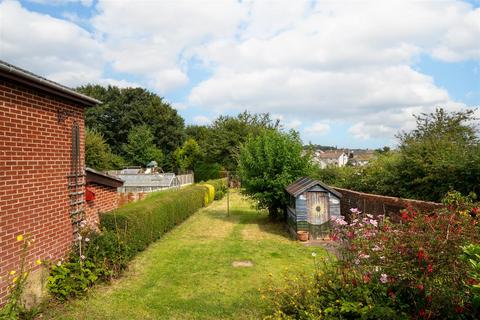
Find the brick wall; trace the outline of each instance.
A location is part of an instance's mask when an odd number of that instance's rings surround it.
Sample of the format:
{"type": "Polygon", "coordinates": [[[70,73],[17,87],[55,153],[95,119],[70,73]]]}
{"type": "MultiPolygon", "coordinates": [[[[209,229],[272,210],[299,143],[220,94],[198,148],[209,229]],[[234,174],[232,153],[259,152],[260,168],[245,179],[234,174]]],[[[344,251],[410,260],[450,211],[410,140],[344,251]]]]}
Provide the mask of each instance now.
{"type": "Polygon", "coordinates": [[[399,211],[408,207],[412,207],[422,212],[432,211],[443,207],[443,205],[438,203],[432,202],[415,200],[384,196],[359,192],[340,188],[332,187],[334,189],[342,194],[341,205],[341,214],[348,217],[351,208],[359,208],[362,212],[374,215],[384,215],[389,217],[393,221],[400,221],[400,216],[399,211]]]}
{"type": "Polygon", "coordinates": [[[72,229],[69,211],[69,197],[67,185],[67,176],[70,172],[72,126],[75,120],[79,125],[81,134],[81,167],[83,167],[84,151],[84,107],[79,104],[21,85],[0,77],[0,277],[0,306],[5,302],[8,272],[17,268],[22,244],[16,241],[17,234],[29,234],[34,241],[30,249],[27,261],[31,263],[37,259],[55,260],[61,258],[70,248],[72,237],[72,229]],[[57,111],[65,112],[66,118],[58,122],[57,111]]]}
{"type": "Polygon", "coordinates": [[[119,197],[117,192],[117,188],[98,184],[96,183],[88,183],[87,186],[95,195],[95,199],[92,201],[88,201],[85,206],[87,223],[91,226],[97,226],[99,222],[99,217],[98,213],[111,211],[118,207],[118,202],[119,197]]]}

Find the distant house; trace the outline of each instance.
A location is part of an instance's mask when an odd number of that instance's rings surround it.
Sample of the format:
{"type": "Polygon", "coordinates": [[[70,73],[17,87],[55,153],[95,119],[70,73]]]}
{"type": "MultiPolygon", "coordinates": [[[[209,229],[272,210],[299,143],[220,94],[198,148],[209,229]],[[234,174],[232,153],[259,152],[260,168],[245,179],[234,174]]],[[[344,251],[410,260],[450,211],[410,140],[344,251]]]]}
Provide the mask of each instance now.
{"type": "Polygon", "coordinates": [[[314,152],[313,161],[317,164],[323,169],[329,166],[341,167],[345,166],[348,162],[349,158],[348,153],[342,150],[324,151],[318,150],[314,152]]]}
{"type": "Polygon", "coordinates": [[[349,159],[348,162],[350,165],[357,166],[363,166],[367,164],[374,159],[375,159],[375,152],[372,150],[360,150],[358,151],[351,151],[349,155],[349,159]]]}

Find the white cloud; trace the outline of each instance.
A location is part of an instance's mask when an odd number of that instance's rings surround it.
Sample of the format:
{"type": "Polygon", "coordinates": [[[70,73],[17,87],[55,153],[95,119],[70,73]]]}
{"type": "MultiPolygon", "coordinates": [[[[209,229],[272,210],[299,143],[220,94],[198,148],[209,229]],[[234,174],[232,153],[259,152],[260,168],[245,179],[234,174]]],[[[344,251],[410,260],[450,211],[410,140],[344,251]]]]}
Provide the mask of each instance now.
{"type": "Polygon", "coordinates": [[[211,123],[211,122],[210,118],[207,117],[202,115],[198,115],[193,118],[194,123],[200,125],[207,125],[211,123]]]}
{"type": "MultiPolygon", "coordinates": [[[[437,106],[451,106],[455,104],[445,89],[436,85],[431,77],[414,70],[411,66],[423,53],[444,60],[480,59],[479,51],[480,45],[478,32],[480,27],[480,9],[474,9],[468,4],[454,1],[434,2],[377,1],[363,2],[318,2],[312,10],[305,9],[304,3],[298,3],[294,20],[261,32],[256,36],[246,27],[250,37],[222,39],[205,44],[195,52],[214,71],[213,76],[197,85],[190,93],[189,103],[193,105],[214,107],[218,112],[248,108],[253,111],[274,112],[303,120],[314,121],[315,117],[332,120],[341,120],[355,124],[349,131],[354,136],[364,138],[391,136],[396,130],[408,127],[411,122],[412,114],[431,110],[437,106]],[[383,114],[380,122],[375,120],[377,114],[383,114]]],[[[288,16],[290,8],[284,10],[284,16],[288,16]]]]}
{"type": "Polygon", "coordinates": [[[211,2],[178,0],[180,1],[153,1],[143,2],[139,5],[133,2],[123,1],[100,1],[96,7],[100,13],[91,20],[96,31],[105,42],[105,56],[111,63],[115,71],[142,75],[147,79],[147,83],[162,93],[174,88],[184,85],[188,82],[187,69],[187,62],[191,56],[189,50],[207,40],[234,36],[235,32],[240,21],[246,14],[246,9],[236,1],[211,2]]]}
{"type": "Polygon", "coordinates": [[[37,73],[48,78],[66,85],[75,86],[100,79],[102,75],[103,63],[101,45],[85,30],[70,22],[42,14],[31,12],[21,7],[18,2],[10,1],[0,2],[0,58],[37,73]]]}
{"type": "MultiPolygon", "coordinates": [[[[1,58],[57,81],[73,86],[88,82],[109,83],[127,86],[140,84],[154,90],[162,95],[190,83],[191,61],[200,62],[210,76],[195,86],[179,107],[191,106],[217,113],[247,110],[283,115],[282,122],[285,128],[299,128],[304,123],[340,121],[350,125],[349,134],[362,139],[392,135],[395,131],[413,126],[411,114],[432,110],[437,106],[445,106],[451,110],[459,106],[444,88],[438,86],[431,77],[413,69],[412,65],[425,55],[441,61],[480,60],[480,9],[459,1],[426,2],[384,1],[341,2],[335,1],[236,1],[147,1],[143,2],[98,0],[90,22],[70,13],[63,14],[68,21],[29,11],[15,1],[0,2],[0,54],[1,58]],[[103,69],[112,70],[113,74],[104,75],[103,69]],[[130,75],[136,82],[127,81],[130,75]]],[[[40,3],[60,5],[76,0],[32,0],[40,3]]],[[[79,0],[83,5],[92,7],[92,0],[79,0]]]]}
{"type": "Polygon", "coordinates": [[[308,127],[304,130],[306,134],[323,135],[329,132],[330,130],[330,125],[325,123],[319,122],[317,122],[312,125],[308,127]]]}

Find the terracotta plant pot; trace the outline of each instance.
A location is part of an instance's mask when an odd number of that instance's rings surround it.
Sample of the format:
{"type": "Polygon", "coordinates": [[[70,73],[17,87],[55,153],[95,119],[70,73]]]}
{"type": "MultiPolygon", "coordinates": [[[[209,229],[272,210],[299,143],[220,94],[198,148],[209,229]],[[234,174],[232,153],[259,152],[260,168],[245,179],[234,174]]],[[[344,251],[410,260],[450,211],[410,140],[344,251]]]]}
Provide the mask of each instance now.
{"type": "Polygon", "coordinates": [[[309,232],[307,231],[297,231],[297,234],[298,240],[303,242],[308,241],[309,236],[309,232]]]}

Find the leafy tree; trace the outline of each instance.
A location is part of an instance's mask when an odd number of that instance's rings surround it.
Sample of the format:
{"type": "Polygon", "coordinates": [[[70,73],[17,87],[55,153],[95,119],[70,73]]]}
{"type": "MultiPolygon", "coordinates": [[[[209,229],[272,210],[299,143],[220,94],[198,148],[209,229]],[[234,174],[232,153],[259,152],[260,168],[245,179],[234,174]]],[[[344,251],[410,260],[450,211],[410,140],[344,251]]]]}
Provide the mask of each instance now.
{"type": "Polygon", "coordinates": [[[287,200],[284,188],[298,178],[310,173],[310,157],[307,153],[306,157],[302,155],[303,147],[301,141],[297,132],[291,131],[287,133],[272,129],[267,129],[257,136],[250,136],[247,141],[240,149],[238,167],[238,174],[241,180],[244,192],[258,202],[258,207],[268,209],[269,214],[272,219],[279,215],[280,210],[286,206],[287,200]]]}
{"type": "Polygon", "coordinates": [[[175,162],[178,168],[183,171],[186,170],[193,170],[196,163],[202,160],[204,154],[201,148],[195,140],[190,138],[186,141],[181,148],[177,148],[174,153],[175,162]]]}
{"type": "Polygon", "coordinates": [[[123,145],[123,150],[127,157],[128,162],[133,165],[144,166],[149,162],[153,160],[157,162],[160,166],[163,162],[164,158],[163,152],[155,146],[154,141],[154,137],[150,129],[147,125],[143,125],[132,128],[132,129],[128,135],[128,143],[123,145]]]}
{"type": "Polygon", "coordinates": [[[199,162],[195,164],[194,171],[195,182],[207,181],[213,179],[217,179],[221,178],[221,172],[225,170],[224,169],[220,164],[216,163],[211,163],[199,162]]]}
{"type": "Polygon", "coordinates": [[[428,200],[439,201],[449,190],[456,190],[461,192],[465,195],[472,191],[476,193],[480,192],[480,149],[479,140],[474,124],[474,110],[469,110],[449,113],[440,108],[433,113],[416,116],[417,128],[409,133],[402,133],[398,135],[400,142],[400,160],[398,166],[399,193],[401,196],[419,198],[428,200]]]}
{"type": "Polygon", "coordinates": [[[85,116],[85,121],[87,126],[103,134],[107,143],[109,144],[115,153],[120,154],[124,151],[122,145],[127,143],[129,134],[132,128],[139,126],[146,125],[150,130],[153,135],[153,143],[165,153],[171,153],[177,148],[181,146],[185,138],[184,125],[184,121],[173,108],[160,97],[142,88],[126,88],[122,89],[114,86],[103,87],[98,85],[88,85],[76,89],[80,92],[100,100],[101,104],[92,108],[87,108],[85,116]]]}
{"type": "Polygon", "coordinates": [[[235,171],[237,166],[237,158],[240,146],[247,141],[248,135],[258,135],[266,129],[277,129],[280,122],[272,120],[268,113],[262,114],[251,114],[246,111],[236,116],[220,116],[210,125],[211,132],[205,136],[209,139],[203,142],[199,142],[208,155],[210,162],[218,163],[230,171],[235,171]]]}
{"type": "Polygon", "coordinates": [[[109,145],[105,141],[101,133],[97,132],[97,131],[86,128],[85,133],[85,161],[87,166],[98,170],[102,170],[117,169],[123,167],[125,162],[123,158],[117,155],[113,154],[109,145]]]}

